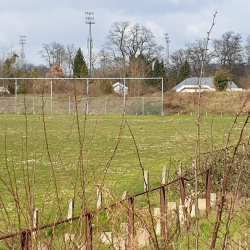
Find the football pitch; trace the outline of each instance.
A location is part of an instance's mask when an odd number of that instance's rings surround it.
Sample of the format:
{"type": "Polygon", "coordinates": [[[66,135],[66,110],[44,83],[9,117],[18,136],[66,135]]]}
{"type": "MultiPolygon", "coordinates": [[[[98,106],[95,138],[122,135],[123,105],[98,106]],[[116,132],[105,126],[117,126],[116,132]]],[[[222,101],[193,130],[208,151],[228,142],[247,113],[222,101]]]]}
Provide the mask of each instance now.
{"type": "MultiPolygon", "coordinates": [[[[160,186],[163,166],[166,166],[169,171],[168,178],[172,179],[177,176],[178,166],[182,161],[182,169],[189,168],[194,158],[197,133],[196,117],[192,116],[111,116],[57,115],[0,115],[0,122],[1,133],[0,137],[0,192],[2,199],[1,204],[12,217],[18,212],[15,200],[17,194],[21,206],[28,210],[33,206],[41,210],[44,217],[41,221],[47,222],[59,204],[66,214],[69,199],[75,197],[75,210],[76,214],[81,210],[83,193],[90,206],[96,199],[96,186],[101,185],[113,196],[120,198],[125,190],[130,194],[137,193],[143,191],[143,170],[149,171],[150,177],[150,187],[160,186]]],[[[240,117],[232,130],[229,144],[228,140],[228,134],[232,127],[235,117],[207,116],[201,118],[199,152],[206,152],[237,144],[245,117],[240,117]]],[[[249,133],[249,127],[246,127],[243,137],[247,140],[249,133]]]]}

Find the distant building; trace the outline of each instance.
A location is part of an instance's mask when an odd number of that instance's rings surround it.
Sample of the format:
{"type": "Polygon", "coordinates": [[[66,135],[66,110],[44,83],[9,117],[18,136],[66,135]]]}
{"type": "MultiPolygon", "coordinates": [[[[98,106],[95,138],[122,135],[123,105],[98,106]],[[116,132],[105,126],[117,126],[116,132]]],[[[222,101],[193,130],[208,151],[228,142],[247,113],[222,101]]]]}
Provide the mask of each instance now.
{"type": "MultiPolygon", "coordinates": [[[[113,87],[114,91],[119,94],[122,94],[123,96],[124,92],[124,85],[118,82],[114,84],[113,87]]],[[[125,95],[127,95],[128,87],[125,86],[125,95]]]]}
{"type": "Polygon", "coordinates": [[[0,93],[6,93],[10,94],[9,90],[5,87],[0,87],[0,93]]]}
{"type": "MultiPolygon", "coordinates": [[[[199,83],[199,77],[192,77],[186,79],[173,88],[172,87],[172,91],[181,92],[198,92],[199,90],[199,86],[198,81],[199,83]]],[[[213,77],[203,77],[201,80],[201,91],[215,91],[216,89],[213,83],[213,77]]],[[[228,83],[227,89],[225,90],[230,91],[242,91],[242,88],[238,88],[238,87],[234,82],[230,81],[228,83]]]]}

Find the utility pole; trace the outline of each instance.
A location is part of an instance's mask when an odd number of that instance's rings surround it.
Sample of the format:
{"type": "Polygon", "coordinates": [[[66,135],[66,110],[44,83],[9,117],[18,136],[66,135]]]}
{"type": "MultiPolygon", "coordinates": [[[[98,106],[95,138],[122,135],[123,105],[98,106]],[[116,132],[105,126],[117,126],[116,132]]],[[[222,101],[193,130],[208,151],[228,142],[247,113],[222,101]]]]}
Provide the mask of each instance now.
{"type": "Polygon", "coordinates": [[[24,46],[26,43],[26,36],[20,36],[20,40],[19,45],[20,43],[22,45],[22,49],[21,58],[23,64],[25,56],[24,50],[24,46]]]}
{"type": "Polygon", "coordinates": [[[164,33],[166,45],[166,53],[165,66],[167,74],[169,73],[170,64],[169,61],[169,56],[170,58],[169,53],[169,45],[170,41],[169,38],[168,33],[164,33]]]}
{"type": "Polygon", "coordinates": [[[89,61],[90,65],[89,68],[89,72],[91,78],[92,72],[92,56],[93,42],[91,30],[91,25],[94,24],[95,24],[94,17],[94,12],[85,12],[86,25],[87,24],[89,24],[89,32],[88,45],[89,61]]]}

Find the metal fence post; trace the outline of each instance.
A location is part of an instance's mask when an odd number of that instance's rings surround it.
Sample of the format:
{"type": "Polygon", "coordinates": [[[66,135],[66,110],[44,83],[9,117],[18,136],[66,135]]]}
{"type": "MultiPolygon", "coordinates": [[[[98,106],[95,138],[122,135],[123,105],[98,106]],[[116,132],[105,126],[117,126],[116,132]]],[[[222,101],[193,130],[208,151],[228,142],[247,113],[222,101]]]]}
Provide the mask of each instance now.
{"type": "Polygon", "coordinates": [[[126,113],[125,109],[126,107],[126,79],[124,79],[123,93],[124,97],[124,116],[126,113]]]}
{"type": "Polygon", "coordinates": [[[93,232],[92,226],[92,222],[93,216],[91,212],[89,212],[86,216],[86,244],[87,242],[86,250],[91,250],[93,249],[92,234],[93,233],[92,230],[93,232]]]}
{"type": "Polygon", "coordinates": [[[69,96],[69,116],[71,113],[71,98],[69,96]]]}
{"type": "Polygon", "coordinates": [[[161,207],[160,205],[161,216],[160,221],[161,219],[161,235],[164,241],[166,237],[166,188],[164,185],[162,188],[161,186],[160,193],[160,199],[161,207]]]}
{"type": "Polygon", "coordinates": [[[105,115],[107,115],[107,98],[105,96],[105,115]]]}
{"type": "Polygon", "coordinates": [[[15,79],[15,113],[17,113],[17,79],[15,79]]]}
{"type": "Polygon", "coordinates": [[[87,96],[87,109],[86,112],[88,116],[89,113],[89,98],[87,96]]]}
{"type": "Polygon", "coordinates": [[[210,189],[211,187],[210,172],[210,167],[207,171],[206,178],[206,209],[207,215],[209,215],[211,211],[210,193],[211,193],[210,189]]]}
{"type": "Polygon", "coordinates": [[[186,199],[185,194],[185,190],[184,179],[182,176],[180,179],[180,183],[181,197],[181,201],[183,206],[185,203],[185,197],[186,199]]]}
{"type": "Polygon", "coordinates": [[[164,116],[164,82],[162,77],[162,116],[164,116]]]}
{"type": "Polygon", "coordinates": [[[33,115],[35,115],[35,100],[33,96],[33,115]]]}
{"type": "Polygon", "coordinates": [[[89,95],[89,79],[87,79],[87,95],[89,95]]]}
{"type": "Polygon", "coordinates": [[[21,250],[28,250],[29,248],[30,235],[30,231],[27,229],[23,229],[25,230],[22,230],[20,235],[21,237],[21,250]]]}
{"type": "Polygon", "coordinates": [[[51,80],[51,115],[53,112],[53,80],[51,80]]]}
{"type": "Polygon", "coordinates": [[[145,103],[145,99],[144,101],[145,97],[142,97],[142,115],[144,115],[145,103]]]}
{"type": "Polygon", "coordinates": [[[134,196],[130,196],[132,197],[129,197],[128,201],[129,215],[128,220],[128,224],[129,244],[128,243],[129,247],[129,250],[133,250],[134,248],[134,196]]]}

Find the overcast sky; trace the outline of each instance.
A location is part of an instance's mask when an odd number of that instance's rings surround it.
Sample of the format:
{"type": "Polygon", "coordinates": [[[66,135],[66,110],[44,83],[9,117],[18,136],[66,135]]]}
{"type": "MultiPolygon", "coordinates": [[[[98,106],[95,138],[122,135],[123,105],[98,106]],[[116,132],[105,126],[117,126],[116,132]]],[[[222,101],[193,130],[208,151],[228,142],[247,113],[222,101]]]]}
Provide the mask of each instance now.
{"type": "Polygon", "coordinates": [[[250,0],[129,0],[123,1],[119,0],[72,0],[68,1],[64,0],[0,0],[0,45],[13,45],[17,51],[21,51],[21,46],[19,43],[20,35],[26,35],[27,44],[25,46],[26,62],[38,64],[43,63],[42,59],[37,55],[38,51],[42,48],[43,43],[57,42],[65,45],[70,44],[74,44],[76,48],[80,47],[87,53],[88,26],[85,22],[85,11],[93,11],[95,15],[95,23],[92,27],[94,46],[94,53],[99,51],[112,24],[117,21],[129,21],[133,23],[137,23],[151,29],[156,39],[159,44],[165,46],[164,37],[163,33],[168,33],[170,38],[170,52],[184,47],[185,43],[193,42],[198,38],[204,38],[211,25],[214,13],[218,11],[214,27],[211,34],[211,38],[220,38],[222,34],[228,31],[233,31],[242,35],[244,45],[248,35],[250,35],[250,27],[249,29],[250,17],[249,13],[250,7],[250,0]]]}

